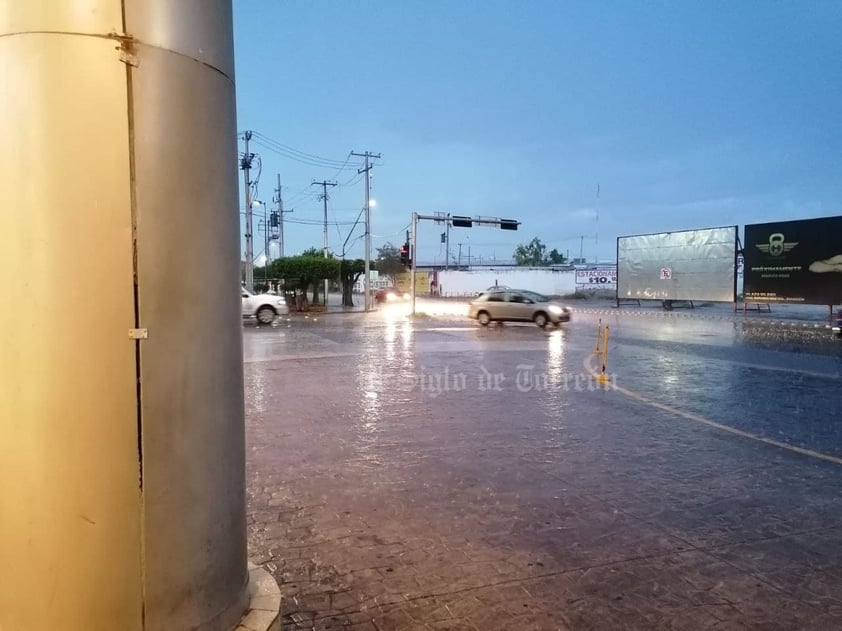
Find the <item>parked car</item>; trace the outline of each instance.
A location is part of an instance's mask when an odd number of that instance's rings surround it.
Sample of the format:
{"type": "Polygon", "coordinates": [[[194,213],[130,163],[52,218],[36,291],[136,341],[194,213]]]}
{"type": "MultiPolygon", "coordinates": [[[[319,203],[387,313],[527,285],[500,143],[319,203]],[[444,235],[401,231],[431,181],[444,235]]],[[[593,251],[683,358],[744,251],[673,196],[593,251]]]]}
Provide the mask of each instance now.
{"type": "Polygon", "coordinates": [[[393,287],[383,288],[376,291],[374,296],[377,303],[392,302],[403,300],[409,300],[410,294],[399,290],[393,287]]]}
{"type": "Polygon", "coordinates": [[[278,315],[289,315],[289,309],[284,298],[275,294],[255,294],[241,286],[242,306],[242,313],[243,317],[255,317],[260,324],[272,324],[278,315]]]}
{"type": "Polygon", "coordinates": [[[468,316],[477,320],[481,325],[486,326],[493,321],[532,321],[540,327],[544,327],[550,323],[557,325],[571,320],[572,310],[567,306],[554,301],[547,297],[531,291],[510,289],[502,290],[498,289],[484,293],[470,303],[468,316]]]}

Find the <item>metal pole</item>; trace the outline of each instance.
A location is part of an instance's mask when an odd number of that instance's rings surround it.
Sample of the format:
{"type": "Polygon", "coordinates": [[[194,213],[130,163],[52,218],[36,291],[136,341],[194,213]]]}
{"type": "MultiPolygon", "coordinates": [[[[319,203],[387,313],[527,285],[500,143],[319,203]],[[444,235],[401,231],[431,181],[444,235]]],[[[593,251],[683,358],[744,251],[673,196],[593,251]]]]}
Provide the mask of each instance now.
{"type": "Polygon", "coordinates": [[[277,176],[278,187],[277,185],[278,203],[279,225],[279,258],[284,258],[284,232],[283,217],[284,213],[282,195],[282,188],[281,186],[280,173],[277,176]]]}
{"type": "Polygon", "coordinates": [[[364,290],[365,294],[364,305],[365,311],[371,310],[370,299],[370,260],[371,256],[370,211],[370,187],[369,154],[366,150],[365,161],[365,240],[364,290]]]}
{"type": "Polygon", "coordinates": [[[367,150],[362,154],[352,151],[350,155],[355,156],[364,157],[365,161],[365,165],[363,169],[358,169],[358,173],[365,173],[365,249],[364,286],[365,298],[364,302],[366,311],[371,310],[370,287],[370,279],[371,239],[370,204],[370,170],[372,167],[369,162],[370,158],[380,159],[380,154],[374,154],[367,150]]]}
{"type": "Polygon", "coordinates": [[[450,232],[450,214],[448,213],[446,221],[446,237],[445,260],[445,270],[446,272],[449,268],[450,250],[449,246],[450,232]]]}
{"type": "Polygon", "coordinates": [[[267,204],[263,203],[264,213],[264,218],[263,220],[265,233],[264,268],[264,284],[268,289],[268,276],[269,254],[270,230],[267,213],[267,204]]]}
{"type": "Polygon", "coordinates": [[[413,211],[412,216],[411,227],[410,246],[409,253],[411,261],[410,274],[411,314],[414,316],[416,312],[416,258],[417,250],[416,246],[417,240],[417,229],[418,213],[413,211]]]}
{"type": "Polygon", "coordinates": [[[459,248],[458,253],[457,266],[457,270],[462,268],[461,267],[461,263],[462,247],[462,243],[459,243],[458,246],[459,248]]]}
{"type": "Polygon", "coordinates": [[[252,131],[246,131],[244,135],[245,141],[243,167],[245,195],[245,283],[246,287],[249,291],[253,290],[253,262],[254,257],[253,246],[253,225],[252,204],[250,188],[250,172],[251,158],[249,152],[249,141],[252,135],[252,131]]]}

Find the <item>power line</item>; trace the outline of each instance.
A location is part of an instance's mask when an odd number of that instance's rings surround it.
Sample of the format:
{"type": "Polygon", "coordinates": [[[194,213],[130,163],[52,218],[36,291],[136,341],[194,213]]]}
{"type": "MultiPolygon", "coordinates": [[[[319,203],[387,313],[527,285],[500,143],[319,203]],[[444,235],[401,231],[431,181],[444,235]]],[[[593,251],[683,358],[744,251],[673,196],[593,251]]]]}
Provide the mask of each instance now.
{"type": "Polygon", "coordinates": [[[318,162],[322,162],[339,166],[343,165],[348,160],[337,160],[302,151],[290,146],[275,140],[260,132],[252,132],[255,138],[265,144],[266,144],[279,151],[300,157],[301,159],[310,160],[318,162]]]}
{"type": "MultiPolygon", "coordinates": [[[[285,222],[297,224],[301,225],[314,226],[322,226],[324,222],[319,220],[293,219],[285,219],[285,222]]],[[[328,221],[328,225],[333,225],[342,226],[353,225],[356,223],[352,221],[328,221]]]]}
{"type": "Polygon", "coordinates": [[[349,166],[350,155],[344,161],[340,160],[336,160],[306,153],[278,142],[258,132],[254,132],[254,142],[278,154],[291,160],[318,167],[336,169],[340,172],[347,169],[355,168],[353,165],[349,166]]]}

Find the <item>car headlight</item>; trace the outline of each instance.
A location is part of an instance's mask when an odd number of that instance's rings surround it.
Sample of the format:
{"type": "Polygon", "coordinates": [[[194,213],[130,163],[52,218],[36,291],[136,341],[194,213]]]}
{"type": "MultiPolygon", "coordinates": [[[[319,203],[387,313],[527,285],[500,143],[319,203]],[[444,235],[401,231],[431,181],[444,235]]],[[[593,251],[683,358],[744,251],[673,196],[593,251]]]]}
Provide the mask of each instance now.
{"type": "Polygon", "coordinates": [[[562,314],[563,310],[562,308],[556,305],[551,305],[547,308],[549,312],[555,315],[559,315],[562,314]]]}
{"type": "Polygon", "coordinates": [[[411,296],[410,295],[409,293],[405,293],[404,292],[403,297],[405,300],[409,300],[411,296]]]}
{"type": "Polygon", "coordinates": [[[388,293],[386,296],[386,300],[389,301],[394,301],[398,298],[397,297],[396,295],[392,293],[388,293]]]}

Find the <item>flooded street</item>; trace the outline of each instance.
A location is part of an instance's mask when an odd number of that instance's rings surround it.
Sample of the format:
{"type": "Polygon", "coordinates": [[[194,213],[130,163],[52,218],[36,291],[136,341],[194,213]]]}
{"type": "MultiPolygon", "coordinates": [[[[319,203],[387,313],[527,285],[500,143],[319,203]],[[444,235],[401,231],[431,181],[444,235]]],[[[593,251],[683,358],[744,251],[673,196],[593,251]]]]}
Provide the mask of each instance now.
{"type": "Polygon", "coordinates": [[[820,326],[797,327],[718,312],[671,313],[581,308],[570,325],[542,330],[533,325],[479,326],[452,311],[410,320],[400,305],[373,313],[285,319],[270,327],[245,326],[250,556],[271,571],[282,585],[285,628],[310,629],[826,629],[842,627],[842,396],[842,344],[820,326]],[[595,354],[598,319],[610,325],[606,387],[592,376],[602,361],[595,354]]]}

